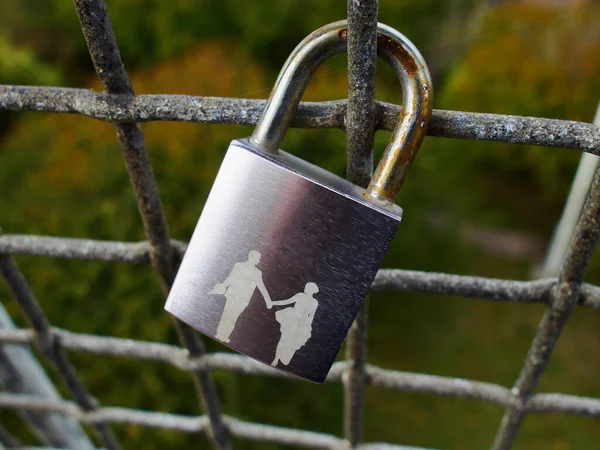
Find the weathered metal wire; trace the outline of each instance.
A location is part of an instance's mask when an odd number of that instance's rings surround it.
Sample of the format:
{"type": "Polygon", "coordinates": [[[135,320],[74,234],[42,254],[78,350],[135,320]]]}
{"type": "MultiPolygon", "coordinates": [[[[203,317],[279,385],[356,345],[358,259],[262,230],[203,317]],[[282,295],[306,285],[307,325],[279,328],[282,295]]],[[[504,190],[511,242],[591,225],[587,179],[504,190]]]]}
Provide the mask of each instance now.
{"type": "MultiPolygon", "coordinates": [[[[345,128],[347,143],[347,178],[352,182],[365,188],[369,185],[373,171],[373,156],[375,125],[375,78],[377,54],[377,30],[378,0],[366,0],[359,2],[348,0],[347,5],[348,23],[347,40],[348,62],[348,98],[345,128]]],[[[344,390],[344,435],[350,446],[355,448],[359,443],[362,436],[364,397],[364,387],[366,375],[368,310],[369,296],[367,296],[349,331],[346,345],[347,369],[343,376],[344,390]]]]}
{"type": "Polygon", "coordinates": [[[574,306],[578,303],[585,273],[600,239],[600,169],[597,169],[591,188],[560,271],[558,281],[551,290],[548,305],[532,343],[520,374],[512,390],[518,399],[518,403],[507,409],[499,429],[493,446],[493,450],[508,450],[516,437],[526,412],[524,406],[537,387],[549,361],[553,350],[574,306]]]}
{"type": "MultiPolygon", "coordinates": [[[[14,262],[11,256],[3,254],[0,258],[0,274],[7,284],[12,294],[17,301],[23,313],[31,325],[35,333],[36,344],[42,354],[52,362],[56,370],[77,403],[85,411],[90,412],[96,410],[96,403],[77,375],[74,367],[65,352],[60,342],[50,331],[50,325],[41,307],[34,296],[25,279],[14,262]]],[[[98,422],[94,427],[99,440],[110,450],[118,450],[120,447],[114,435],[106,423],[98,422]]]]}
{"type": "MultiPolygon", "coordinates": [[[[166,363],[184,371],[192,372],[200,368],[207,371],[229,371],[252,375],[299,380],[293,376],[265,365],[245,356],[233,353],[210,353],[198,358],[191,357],[185,348],[160,343],[78,333],[51,327],[50,331],[66,350],[106,356],[123,357],[166,363]]],[[[509,407],[518,403],[519,399],[510,389],[496,384],[465,379],[390,370],[365,364],[364,377],[365,384],[387,389],[440,395],[471,399],[509,407]]],[[[528,411],[537,412],[561,412],[567,414],[596,417],[600,418],[600,399],[554,393],[532,394],[525,406],[528,411]]],[[[35,332],[29,329],[0,329],[0,343],[28,345],[35,343],[35,332]]],[[[326,380],[327,384],[343,382],[351,361],[338,361],[333,366],[326,380]]]]}
{"type": "MultiPolygon", "coordinates": [[[[90,413],[82,411],[74,403],[66,401],[49,401],[32,396],[4,393],[0,393],[0,407],[26,409],[38,411],[50,411],[72,416],[83,423],[94,424],[100,422],[107,422],[117,424],[131,424],[163,429],[173,430],[186,433],[196,433],[207,432],[210,426],[210,420],[205,416],[189,416],[116,407],[104,407],[90,413]]],[[[344,448],[344,441],[332,435],[327,434],[254,423],[244,421],[230,417],[224,416],[224,422],[233,436],[243,439],[256,441],[277,443],[287,445],[301,445],[307,448],[334,450],[344,448]]],[[[421,448],[396,445],[371,443],[357,448],[364,450],[426,450],[421,448]]]]}
{"type": "MultiPolygon", "coordinates": [[[[415,292],[523,303],[544,303],[548,306],[517,382],[512,389],[485,382],[382,369],[366,364],[366,313],[359,316],[349,338],[348,360],[335,363],[326,382],[344,382],[346,395],[346,423],[344,439],[330,435],[245,422],[223,415],[209,372],[223,370],[263,376],[295,378],[243,356],[229,353],[207,354],[194,331],[179,323],[178,328],[185,347],[76,333],[51,327],[10,256],[16,254],[133,263],[151,262],[167,291],[186,243],[171,240],[142,134],[135,122],[174,121],[233,124],[256,124],[266,103],[260,100],[172,95],[148,95],[136,96],[123,66],[105,4],[103,0],[74,0],[75,5],[96,71],[106,91],[102,93],[81,89],[0,85],[0,110],[74,113],[114,123],[148,237],[148,242],[130,243],[42,236],[0,235],[0,260],[3,275],[32,325],[32,329],[0,329],[0,343],[38,345],[66,381],[76,403],[5,393],[0,394],[0,407],[59,412],[94,426],[107,448],[118,448],[107,423],[133,423],[137,425],[208,434],[222,450],[229,447],[229,434],[244,439],[331,449],[349,446],[362,449],[410,449],[386,444],[359,444],[364,383],[382,388],[453,396],[494,403],[507,409],[493,448],[509,449],[526,412],[555,412],[600,418],[600,399],[553,393],[534,393],[561,330],[576,304],[600,310],[600,288],[581,281],[600,234],[600,180],[598,174],[559,278],[530,281],[516,281],[382,268],[378,273],[371,289],[415,292]],[[167,363],[193,374],[207,416],[194,417],[110,407],[100,407],[84,388],[68,360],[65,350],[112,356],[123,356],[167,363]]],[[[391,131],[397,123],[401,107],[374,101],[373,35],[377,18],[377,1],[348,1],[349,53],[349,101],[301,103],[290,123],[294,127],[343,129],[348,135],[348,178],[364,186],[370,175],[373,126],[391,131]]],[[[600,130],[591,124],[539,118],[434,110],[427,135],[452,138],[482,140],[575,149],[600,156],[600,130]]]]}
{"type": "MultiPolygon", "coordinates": [[[[548,303],[550,291],[557,280],[550,278],[532,281],[520,281],[398,269],[380,269],[371,287],[372,291],[395,291],[424,293],[522,303],[548,303]]],[[[0,235],[0,253],[34,255],[51,257],[129,263],[137,264],[149,261],[150,246],[148,242],[133,243],[30,235],[0,235]]],[[[581,306],[600,309],[600,287],[583,282],[579,302],[581,306]]],[[[185,252],[186,246],[184,242],[173,240],[172,245],[178,254],[185,252]]]]}
{"type": "MultiPolygon", "coordinates": [[[[60,401],[61,397],[57,389],[29,348],[19,345],[2,345],[0,349],[0,382],[2,389],[8,392],[39,396],[60,401]]],[[[56,447],[75,448],[79,450],[94,450],[95,446],[83,430],[80,424],[72,418],[53,413],[39,413],[25,410],[19,412],[28,429],[32,432],[38,442],[56,447]]],[[[8,313],[0,301],[0,329],[16,329],[8,313]]],[[[10,448],[21,446],[13,444],[4,436],[0,426],[0,443],[10,448]]]]}
{"type": "MultiPolygon", "coordinates": [[[[538,276],[551,277],[557,277],[566,254],[578,221],[580,217],[587,196],[591,187],[599,161],[599,156],[586,153],[583,153],[573,180],[571,188],[560,219],[555,227],[554,234],[551,241],[548,245],[547,253],[542,266],[538,270],[538,276]]],[[[593,123],[596,127],[600,126],[600,103],[599,101],[593,123]]]]}
{"type": "MultiPolygon", "coordinates": [[[[169,291],[176,273],[176,255],[171,244],[166,218],[162,206],[153,169],[146,148],[142,131],[136,123],[116,123],[115,126],[127,169],[134,191],[146,234],[150,243],[150,260],[158,275],[165,294],[169,291]]],[[[135,95],[122,61],[104,0],[74,0],[75,6],[87,45],[98,76],[108,94],[127,95],[135,95]]],[[[227,430],[222,420],[221,405],[213,380],[207,372],[200,369],[194,372],[194,384],[203,408],[210,420],[210,435],[217,449],[226,450],[231,448],[227,430]]],[[[179,337],[192,356],[201,357],[205,352],[204,345],[196,332],[183,322],[175,320],[179,337]]]]}
{"type": "MultiPolygon", "coordinates": [[[[125,123],[132,122],[165,121],[190,122],[217,124],[255,125],[260,117],[266,101],[240,98],[206,97],[179,95],[114,95],[83,89],[0,85],[0,110],[13,111],[30,111],[64,113],[75,113],[104,121],[125,123]]],[[[600,130],[590,123],[533,117],[438,110],[434,109],[427,134],[431,136],[462,139],[491,141],[559,148],[572,148],[600,156],[600,130]]],[[[300,104],[291,123],[291,127],[306,128],[344,128],[347,108],[347,100],[321,102],[304,102],[300,104]]],[[[376,128],[393,131],[400,113],[400,106],[383,102],[376,102],[376,128]]]]}

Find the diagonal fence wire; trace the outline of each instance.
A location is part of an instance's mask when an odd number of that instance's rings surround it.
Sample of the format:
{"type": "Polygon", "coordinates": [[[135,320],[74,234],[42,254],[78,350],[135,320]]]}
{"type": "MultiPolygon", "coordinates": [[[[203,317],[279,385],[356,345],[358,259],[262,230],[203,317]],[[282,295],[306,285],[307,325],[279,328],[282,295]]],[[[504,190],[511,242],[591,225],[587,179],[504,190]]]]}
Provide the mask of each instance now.
{"type": "MultiPolygon", "coordinates": [[[[560,270],[560,267],[565,257],[577,223],[579,219],[587,196],[590,188],[593,182],[595,173],[598,166],[598,156],[593,154],[583,153],[574,177],[569,194],[565,202],[564,208],[561,217],[556,225],[552,239],[548,246],[546,256],[542,266],[537,269],[538,276],[557,276],[560,270]]],[[[593,124],[600,127],[600,102],[597,107],[593,124]]]]}
{"type": "MultiPolygon", "coordinates": [[[[52,411],[72,416],[84,423],[94,424],[100,421],[121,424],[132,424],[187,433],[194,433],[205,432],[210,425],[207,416],[191,416],[114,407],[104,407],[91,413],[83,413],[77,409],[76,405],[68,401],[51,402],[31,396],[15,394],[0,393],[0,407],[23,408],[39,411],[52,411]]],[[[223,418],[233,436],[253,441],[276,443],[286,445],[301,445],[308,448],[337,450],[344,447],[345,441],[332,435],[312,431],[298,430],[275,426],[248,422],[225,416],[223,418]]],[[[371,443],[357,447],[362,450],[427,450],[421,448],[387,444],[371,443]]]]}
{"type": "MultiPolygon", "coordinates": [[[[564,324],[576,304],[600,310],[600,288],[583,282],[583,276],[599,235],[600,179],[596,180],[559,278],[526,282],[392,269],[380,270],[371,289],[429,293],[523,303],[541,302],[548,305],[520,375],[512,389],[489,383],[431,375],[387,370],[366,364],[366,314],[360,315],[349,338],[348,360],[335,363],[326,381],[345,383],[346,403],[344,439],[324,434],[244,422],[223,415],[210,371],[225,370],[267,376],[294,378],[237,354],[206,354],[198,335],[182,323],[177,325],[184,348],[154,343],[73,333],[51,327],[10,255],[29,254],[45,256],[134,263],[151,261],[165,290],[169,289],[186,243],[171,240],[142,133],[135,122],[162,120],[211,123],[256,124],[265,102],[260,100],[162,95],[136,96],[123,66],[106,7],[103,0],[73,0],[98,75],[106,91],[102,93],[79,89],[20,86],[0,86],[0,110],[75,113],[114,123],[149,241],[136,243],[113,242],[40,236],[0,235],[0,261],[3,275],[32,324],[32,329],[0,329],[0,343],[36,344],[55,364],[62,378],[66,381],[76,403],[0,393],[0,407],[58,411],[93,425],[106,448],[119,448],[106,424],[125,423],[209,434],[219,449],[229,448],[229,434],[244,439],[306,446],[312,448],[340,448],[348,445],[363,449],[410,449],[386,444],[359,444],[364,384],[382,388],[454,396],[495,403],[507,409],[494,444],[494,449],[510,449],[526,412],[558,412],[600,418],[600,400],[556,393],[536,394],[535,390],[564,324]],[[97,405],[78,379],[64,349],[161,361],[193,374],[206,416],[190,417],[97,405]]],[[[369,63],[372,55],[361,59],[361,52],[369,50],[369,38],[377,19],[377,1],[348,2],[350,36],[349,43],[349,100],[301,104],[291,125],[301,128],[342,128],[348,135],[348,177],[360,184],[370,175],[373,128],[394,129],[401,107],[373,101],[374,69],[369,63]]],[[[600,155],[600,131],[592,124],[537,118],[436,110],[433,115],[427,134],[441,137],[495,141],[575,149],[600,155]]]]}
{"type": "MultiPolygon", "coordinates": [[[[136,123],[116,123],[115,126],[129,176],[133,187],[145,230],[150,242],[150,259],[160,279],[164,292],[168,292],[174,280],[177,262],[175,253],[171,244],[167,223],[162,206],[152,166],[146,148],[142,131],[136,123]]],[[[134,91],[121,59],[118,47],[104,0],[74,0],[75,6],[87,45],[98,76],[108,94],[135,96],[134,91]]],[[[210,420],[210,435],[216,447],[222,450],[230,448],[227,429],[222,420],[221,404],[213,381],[207,371],[197,370],[194,374],[194,383],[203,408],[210,420]]],[[[201,357],[205,352],[204,345],[195,331],[179,320],[175,320],[179,337],[186,347],[192,357],[201,357]]]]}
{"type": "MultiPolygon", "coordinates": [[[[371,288],[374,291],[396,291],[424,293],[471,298],[476,298],[519,303],[548,303],[551,288],[558,280],[551,278],[529,281],[520,281],[481,277],[398,269],[379,269],[371,288]]],[[[12,254],[33,255],[60,258],[139,264],[150,260],[150,245],[147,241],[135,243],[29,235],[8,234],[0,236],[0,254],[12,254]]],[[[583,282],[578,302],[581,306],[600,310],[600,287],[583,282]]],[[[171,240],[174,251],[182,255],[185,251],[188,244],[175,240],[171,240]]]]}
{"type": "MultiPolygon", "coordinates": [[[[96,403],[77,375],[74,367],[70,361],[60,342],[50,330],[50,325],[43,311],[29,287],[25,279],[14,262],[11,256],[3,254],[0,258],[0,274],[5,280],[15,299],[34,330],[37,345],[41,353],[47,357],[52,363],[78,405],[86,412],[93,412],[96,408],[96,403]]],[[[120,448],[114,435],[106,423],[100,422],[93,425],[97,435],[101,442],[110,450],[116,450],[120,448]]]]}
{"type": "Polygon", "coordinates": [[[505,450],[512,446],[525,415],[524,405],[535,390],[545,370],[561,332],[580,296],[584,276],[600,238],[600,168],[595,173],[594,180],[559,274],[558,281],[551,290],[548,304],[520,374],[512,389],[519,401],[516,405],[508,409],[503,418],[493,446],[493,450],[505,450]]]}

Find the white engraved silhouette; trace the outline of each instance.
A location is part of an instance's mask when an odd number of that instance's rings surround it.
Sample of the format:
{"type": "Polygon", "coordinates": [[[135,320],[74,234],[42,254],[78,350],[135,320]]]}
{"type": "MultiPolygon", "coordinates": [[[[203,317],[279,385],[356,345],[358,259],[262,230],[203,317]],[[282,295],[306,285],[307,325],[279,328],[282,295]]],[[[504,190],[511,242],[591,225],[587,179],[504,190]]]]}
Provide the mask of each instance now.
{"type": "Polygon", "coordinates": [[[312,324],[315,312],[318,306],[318,301],[312,296],[320,291],[318,287],[314,282],[310,282],[305,285],[304,292],[299,293],[287,300],[277,301],[273,301],[271,305],[283,305],[294,304],[294,306],[282,309],[276,312],[276,319],[280,324],[281,337],[277,346],[275,357],[271,365],[275,368],[279,362],[285,365],[289,364],[296,351],[300,349],[310,339],[312,330],[312,324]]]}
{"type": "Polygon", "coordinates": [[[256,267],[260,260],[261,254],[257,251],[253,250],[249,252],[248,261],[235,264],[231,272],[224,282],[216,284],[210,293],[226,296],[226,302],[218,328],[215,337],[223,342],[227,343],[231,342],[229,338],[239,317],[248,305],[253,295],[254,291],[258,288],[264,298],[268,308],[272,308],[272,302],[263,282],[261,270],[256,267]]]}
{"type": "Polygon", "coordinates": [[[280,363],[288,365],[296,352],[310,339],[312,332],[312,324],[315,312],[319,304],[313,295],[320,291],[316,283],[310,282],[306,284],[304,292],[298,293],[289,299],[278,301],[272,301],[262,279],[262,271],[255,266],[260,262],[261,254],[255,250],[251,250],[248,256],[248,261],[235,264],[229,276],[221,283],[216,284],[210,294],[225,295],[226,302],[215,337],[221,341],[227,343],[231,342],[229,338],[234,329],[238,319],[248,305],[256,289],[260,291],[269,310],[274,306],[294,305],[293,306],[279,310],[274,314],[280,325],[281,336],[277,346],[274,359],[271,365],[275,367],[280,363]]]}

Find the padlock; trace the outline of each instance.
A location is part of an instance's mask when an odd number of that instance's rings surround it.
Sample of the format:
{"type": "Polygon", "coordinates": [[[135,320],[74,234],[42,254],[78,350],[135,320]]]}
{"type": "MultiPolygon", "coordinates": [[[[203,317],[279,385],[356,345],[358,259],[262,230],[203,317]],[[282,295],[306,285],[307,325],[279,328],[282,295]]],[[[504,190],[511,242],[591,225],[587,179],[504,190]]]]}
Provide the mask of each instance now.
{"type": "Polygon", "coordinates": [[[261,117],[251,137],[232,141],[226,154],[192,237],[167,300],[165,309],[195,329],[240,352],[272,366],[315,382],[324,381],[373,280],[401,220],[402,210],[394,202],[397,193],[425,135],[431,111],[432,85],[428,69],[420,53],[406,37],[386,25],[378,24],[378,53],[393,67],[402,83],[403,105],[399,120],[369,186],[365,189],[278,149],[312,73],[325,59],[347,48],[347,21],[341,21],[324,26],[304,39],[291,54],[281,71],[261,117]]]}

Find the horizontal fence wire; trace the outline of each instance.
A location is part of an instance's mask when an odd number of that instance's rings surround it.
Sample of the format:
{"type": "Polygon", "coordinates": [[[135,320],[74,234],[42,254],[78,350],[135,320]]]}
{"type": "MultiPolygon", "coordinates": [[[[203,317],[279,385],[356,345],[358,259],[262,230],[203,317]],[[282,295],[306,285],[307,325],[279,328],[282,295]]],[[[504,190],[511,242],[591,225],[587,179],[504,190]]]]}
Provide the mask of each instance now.
{"type": "MultiPolygon", "coordinates": [[[[106,356],[131,358],[166,363],[183,371],[192,372],[199,369],[212,372],[221,371],[228,371],[251,375],[298,380],[295,376],[272,368],[243,355],[231,353],[210,353],[198,358],[193,358],[185,348],[167,344],[152,342],[71,332],[57,328],[52,328],[51,332],[66,350],[106,356]]],[[[517,405],[519,399],[512,390],[496,384],[465,379],[391,370],[381,368],[367,364],[365,368],[364,383],[372,386],[393,390],[432,394],[483,401],[505,407],[517,405]]],[[[555,412],[600,418],[600,399],[556,393],[539,393],[530,397],[525,407],[527,411],[548,413],[555,412]]],[[[35,333],[30,329],[2,329],[0,333],[0,343],[29,345],[35,343],[35,333]]],[[[349,361],[337,361],[324,381],[328,383],[343,382],[349,361]]]]}
{"type": "MultiPolygon", "coordinates": [[[[76,372],[74,366],[69,359],[60,342],[50,330],[50,325],[45,315],[11,256],[6,254],[0,254],[0,273],[7,283],[12,294],[17,301],[21,310],[31,324],[35,334],[36,343],[40,351],[52,364],[80,408],[88,413],[96,410],[96,402],[83,384],[76,372]]],[[[120,448],[114,435],[106,423],[99,421],[94,426],[97,437],[109,450],[116,450],[120,448]]]]}
{"type": "MultiPolygon", "coordinates": [[[[27,235],[0,235],[0,264],[3,276],[31,324],[31,329],[0,329],[0,344],[34,345],[54,363],[75,401],[59,401],[6,392],[0,393],[0,408],[58,412],[94,427],[106,448],[119,448],[108,424],[130,424],[193,433],[205,433],[220,450],[230,449],[230,436],[250,440],[325,449],[351,448],[408,450],[417,448],[378,443],[360,443],[363,386],[464,398],[493,403],[506,409],[493,449],[510,449],[526,413],[561,413],[600,418],[600,399],[556,393],[535,393],[557,340],[575,305],[600,309],[600,288],[582,281],[600,234],[600,179],[598,174],[558,279],[519,281],[394,269],[379,269],[371,289],[426,293],[520,303],[545,303],[547,308],[518,380],[512,388],[479,381],[383,369],[366,363],[366,311],[355,324],[347,360],[335,362],[325,382],[344,383],[346,398],[344,437],[247,422],[224,415],[210,373],[217,371],[230,371],[252,375],[297,379],[242,355],[230,353],[206,353],[198,335],[183,323],[176,323],[182,346],[78,333],[51,327],[11,255],[28,255],[137,264],[151,262],[166,293],[173,281],[176,266],[186,249],[186,243],[171,239],[139,122],[156,121],[195,122],[213,124],[256,124],[265,104],[264,100],[176,95],[136,95],[124,69],[104,0],[73,0],[94,66],[105,91],[101,93],[86,89],[0,85],[0,110],[76,114],[114,123],[148,240],[135,243],[27,235]],[[193,375],[204,415],[190,416],[99,405],[82,385],[68,359],[67,351],[149,360],[169,364],[193,375]]],[[[291,124],[297,128],[337,128],[348,133],[349,178],[360,184],[369,176],[373,128],[391,130],[396,126],[401,106],[372,100],[374,81],[369,64],[356,57],[363,50],[377,20],[377,1],[348,2],[349,30],[349,100],[301,103],[291,124]],[[361,103],[373,105],[361,110],[361,103]],[[354,32],[360,41],[351,40],[354,32]]],[[[592,124],[531,117],[435,110],[428,129],[429,136],[575,149],[600,156],[600,130],[592,124]]]]}
{"type": "MultiPolygon", "coordinates": [[[[591,124],[534,118],[442,111],[436,111],[433,116],[438,128],[429,131],[431,135],[580,149],[593,154],[600,154],[600,131],[591,124]]],[[[468,398],[494,403],[519,412],[553,412],[600,417],[600,400],[555,393],[529,395],[525,401],[512,390],[498,385],[468,380],[386,370],[366,365],[364,383],[385,388],[468,398]]],[[[556,279],[519,281],[394,269],[380,269],[371,288],[375,291],[390,290],[427,293],[522,303],[549,303],[556,279]]],[[[293,378],[240,355],[213,354],[191,359],[183,348],[167,347],[174,353],[165,353],[165,344],[154,344],[125,340],[119,345],[111,338],[71,334],[70,340],[66,331],[51,329],[60,334],[63,348],[101,354],[127,356],[168,362],[183,370],[227,370],[250,374],[293,378]]],[[[22,254],[140,264],[150,260],[152,245],[148,242],[133,243],[30,235],[0,235],[0,254],[22,254]]],[[[186,98],[197,107],[215,101],[238,108],[233,115],[218,118],[181,116],[169,116],[169,103],[178,104],[177,96],[146,96],[162,98],[162,105],[145,105],[148,111],[136,113],[145,118],[154,106],[162,117],[151,117],[146,120],[172,120],[217,123],[256,123],[264,101],[234,99],[186,98]]],[[[301,104],[294,126],[343,128],[346,101],[301,104]]],[[[33,110],[74,112],[51,107],[52,103],[23,103],[15,98],[15,92],[33,92],[46,89],[39,88],[0,86],[0,109],[33,110]]],[[[297,444],[317,448],[339,448],[340,442],[337,438],[326,444],[318,440],[304,439],[304,431],[290,430],[290,435],[278,429],[286,437],[272,442],[297,444]]],[[[600,287],[582,282],[577,302],[583,306],[600,310],[600,287]]],[[[391,129],[399,110],[399,106],[378,103],[379,128],[391,129]]],[[[30,343],[33,338],[28,330],[1,330],[0,342],[30,343]]],[[[346,362],[337,362],[326,381],[343,381],[346,362]]],[[[117,108],[104,120],[138,120],[136,114],[121,116],[117,108]]],[[[178,259],[185,253],[186,243],[172,239],[171,246],[178,259]]],[[[240,438],[231,427],[231,419],[224,419],[229,432],[240,438]]],[[[85,93],[104,98],[100,102],[108,101],[108,94],[85,93]]],[[[60,91],[64,93],[77,90],[50,88],[51,92],[60,91]]],[[[363,444],[360,448],[381,448],[363,444]]],[[[144,425],[152,426],[149,419],[144,425]]]]}
{"type": "MultiPolygon", "coordinates": [[[[73,417],[83,423],[89,424],[104,423],[138,425],[142,426],[188,433],[206,432],[210,425],[209,419],[205,416],[189,416],[116,407],[103,407],[93,412],[81,412],[73,402],[66,401],[54,402],[47,401],[38,397],[14,394],[0,393],[0,407],[57,412],[73,417]]],[[[244,421],[223,415],[224,422],[231,434],[236,437],[253,441],[269,442],[283,444],[301,445],[308,448],[327,449],[341,449],[345,445],[343,440],[328,434],[253,423],[244,421]]],[[[361,450],[426,450],[420,448],[386,444],[371,443],[358,446],[361,450]]]]}
{"type": "MultiPolygon", "coordinates": [[[[253,99],[175,95],[134,95],[100,93],[85,89],[0,85],[0,110],[64,113],[73,113],[108,122],[128,123],[132,122],[169,121],[216,124],[253,125],[257,123],[266,101],[253,99]]],[[[577,149],[600,156],[600,130],[591,123],[521,116],[439,110],[434,110],[427,132],[429,136],[474,140],[494,141],[517,144],[577,149]]],[[[347,100],[318,102],[301,102],[290,126],[300,128],[345,128],[347,100]]],[[[377,129],[393,131],[402,108],[398,105],[382,102],[375,102],[375,118],[377,129]]]]}
{"type": "MultiPolygon", "coordinates": [[[[434,294],[520,303],[548,303],[551,290],[558,280],[551,278],[530,281],[521,281],[410,270],[394,269],[379,269],[371,287],[372,291],[398,291],[434,294]]],[[[44,256],[58,258],[104,261],[137,264],[150,261],[150,246],[148,242],[139,242],[135,243],[30,235],[14,235],[0,235],[0,253],[44,256]]],[[[600,310],[600,287],[583,282],[579,300],[579,305],[600,310]]],[[[173,239],[172,244],[175,251],[182,255],[187,247],[187,243],[173,239]]]]}

